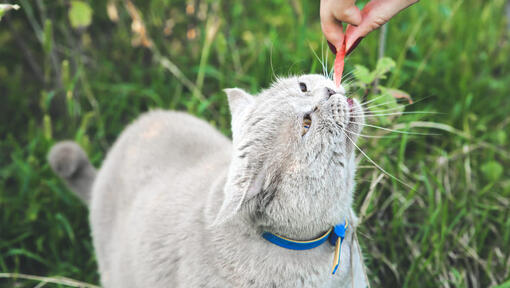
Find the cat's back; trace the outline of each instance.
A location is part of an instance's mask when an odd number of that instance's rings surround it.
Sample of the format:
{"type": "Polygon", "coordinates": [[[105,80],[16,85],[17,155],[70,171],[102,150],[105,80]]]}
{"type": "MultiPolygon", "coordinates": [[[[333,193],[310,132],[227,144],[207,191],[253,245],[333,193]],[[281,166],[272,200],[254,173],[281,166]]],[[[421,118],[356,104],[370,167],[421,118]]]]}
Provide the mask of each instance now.
{"type": "Polygon", "coordinates": [[[204,161],[221,162],[231,157],[231,141],[206,122],[187,113],[172,111],[155,110],[142,115],[125,129],[111,148],[100,169],[93,187],[92,203],[99,198],[108,198],[110,203],[121,202],[127,204],[136,197],[140,190],[155,181],[176,177],[186,171],[194,170],[194,167],[202,165],[204,161]]]}
{"type": "Polygon", "coordinates": [[[229,139],[224,136],[209,124],[203,120],[184,112],[156,110],[141,115],[137,120],[127,127],[120,137],[110,153],[114,155],[117,149],[125,160],[137,163],[150,163],[153,168],[159,166],[166,167],[167,165],[176,166],[187,166],[192,165],[204,157],[208,157],[212,154],[226,152],[231,150],[231,143],[229,139]]]}
{"type": "MultiPolygon", "coordinates": [[[[125,246],[138,242],[133,237],[140,238],[136,230],[150,226],[146,223],[135,223],[147,218],[144,215],[151,211],[151,217],[167,217],[156,211],[172,211],[168,219],[150,222],[165,223],[171,226],[170,222],[179,221],[178,207],[191,208],[192,203],[202,194],[204,199],[210,185],[218,171],[226,169],[231,156],[231,141],[206,122],[191,115],[181,112],[156,110],[143,114],[125,129],[111,148],[99,171],[92,189],[92,199],[90,209],[90,218],[95,247],[102,275],[124,274],[120,271],[131,271],[123,261],[116,261],[126,257],[123,251],[138,250],[138,248],[125,246]]],[[[102,276],[104,283],[112,283],[113,279],[108,280],[108,276],[102,276]]]]}
{"type": "Polygon", "coordinates": [[[143,182],[150,181],[151,177],[163,172],[181,171],[200,162],[205,158],[217,156],[224,157],[230,154],[232,142],[205,121],[186,113],[174,111],[155,110],[142,115],[125,129],[112,147],[105,160],[101,169],[99,177],[103,174],[116,174],[123,173],[123,180],[133,180],[132,188],[144,183],[137,183],[137,179],[143,182]]]}

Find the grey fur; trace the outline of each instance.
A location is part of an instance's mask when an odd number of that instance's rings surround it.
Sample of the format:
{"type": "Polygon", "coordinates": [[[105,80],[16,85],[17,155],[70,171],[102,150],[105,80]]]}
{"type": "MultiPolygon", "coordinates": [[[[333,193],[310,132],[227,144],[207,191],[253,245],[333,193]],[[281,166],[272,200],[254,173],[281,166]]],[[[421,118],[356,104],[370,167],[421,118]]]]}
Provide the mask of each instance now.
{"type": "MultiPolygon", "coordinates": [[[[226,138],[204,121],[180,112],[153,111],[142,116],[125,130],[111,149],[94,182],[87,176],[93,186],[90,206],[90,221],[103,287],[364,287],[368,285],[364,278],[362,257],[352,235],[357,223],[351,207],[354,187],[355,162],[353,146],[345,136],[345,128],[354,133],[348,136],[355,141],[363,122],[361,106],[356,102],[351,113],[342,87],[330,97],[325,88],[335,89],[333,81],[318,75],[307,75],[276,80],[273,86],[254,97],[238,88],[226,90],[232,117],[233,142],[226,138]],[[334,247],[325,244],[311,250],[297,251],[284,249],[266,241],[260,235],[265,230],[299,240],[314,238],[345,218],[350,224],[342,249],[341,264],[336,275],[331,275],[334,247]],[[311,112],[312,126],[303,136],[303,116],[311,112]],[[305,82],[309,92],[301,92],[299,82],[305,82]],[[354,112],[359,116],[350,118],[354,112]]],[[[55,146],[49,157],[53,167],[81,196],[83,189],[69,180],[77,163],[84,163],[81,150],[68,143],[61,147],[73,147],[66,150],[55,146]]]]}
{"type": "Polygon", "coordinates": [[[75,191],[77,195],[84,203],[88,205],[90,201],[91,188],[96,176],[96,170],[89,161],[85,153],[78,144],[71,141],[62,141],[53,146],[48,155],[48,160],[52,168],[60,177],[64,179],[67,185],[71,190],[75,191]]]}

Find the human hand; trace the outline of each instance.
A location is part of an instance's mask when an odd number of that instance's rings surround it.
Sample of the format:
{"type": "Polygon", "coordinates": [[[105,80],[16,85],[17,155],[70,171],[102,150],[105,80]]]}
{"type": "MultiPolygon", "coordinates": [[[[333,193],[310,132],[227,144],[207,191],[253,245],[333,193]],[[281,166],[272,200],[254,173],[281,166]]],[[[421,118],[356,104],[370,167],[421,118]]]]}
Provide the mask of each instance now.
{"type": "Polygon", "coordinates": [[[321,27],[330,47],[334,54],[336,54],[336,48],[340,49],[344,40],[343,22],[357,26],[357,25],[361,24],[362,16],[360,10],[355,5],[355,0],[320,0],[320,13],[321,27]]]}
{"type": "Polygon", "coordinates": [[[373,0],[366,4],[364,8],[360,11],[355,5],[355,0],[321,0],[320,9],[321,26],[324,34],[333,53],[336,54],[336,50],[341,48],[345,37],[346,47],[346,54],[350,53],[368,33],[378,28],[387,22],[400,11],[419,1],[420,0],[373,0]],[[347,27],[344,35],[342,22],[350,23],[347,27]]]}

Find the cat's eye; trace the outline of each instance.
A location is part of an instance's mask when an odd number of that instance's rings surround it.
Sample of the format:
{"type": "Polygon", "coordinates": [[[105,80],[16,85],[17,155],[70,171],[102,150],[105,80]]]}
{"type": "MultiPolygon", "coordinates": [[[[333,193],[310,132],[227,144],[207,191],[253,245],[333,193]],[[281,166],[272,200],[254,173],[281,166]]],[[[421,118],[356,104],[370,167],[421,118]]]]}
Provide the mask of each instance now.
{"type": "Polygon", "coordinates": [[[307,92],[307,87],[305,83],[301,82],[299,83],[300,89],[302,92],[307,92]]]}
{"type": "Polygon", "coordinates": [[[306,134],[310,128],[312,123],[312,122],[311,118],[309,114],[306,114],[303,118],[302,131],[302,135],[306,134]]]}

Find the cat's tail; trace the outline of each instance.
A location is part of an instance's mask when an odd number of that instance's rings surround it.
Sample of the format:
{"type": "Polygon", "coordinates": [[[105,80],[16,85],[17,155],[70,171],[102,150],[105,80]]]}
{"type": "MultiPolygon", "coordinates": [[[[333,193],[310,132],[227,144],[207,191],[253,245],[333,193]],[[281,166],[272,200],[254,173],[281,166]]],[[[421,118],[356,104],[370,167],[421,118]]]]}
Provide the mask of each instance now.
{"type": "Polygon", "coordinates": [[[64,179],[68,187],[78,195],[78,196],[85,204],[89,204],[90,200],[92,185],[96,176],[96,169],[91,164],[86,154],[78,144],[72,141],[62,141],[52,147],[48,155],[48,160],[54,172],[62,178],[64,179]]]}

